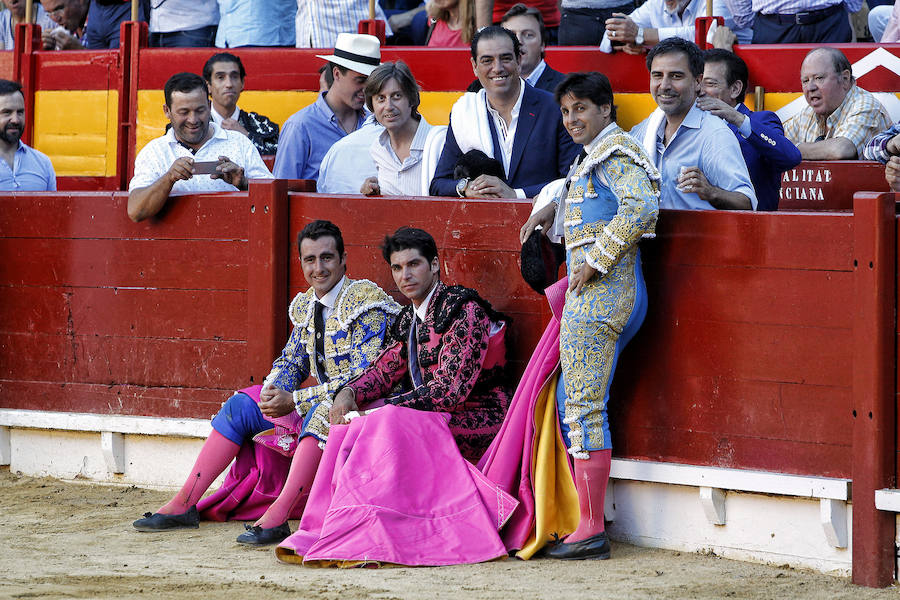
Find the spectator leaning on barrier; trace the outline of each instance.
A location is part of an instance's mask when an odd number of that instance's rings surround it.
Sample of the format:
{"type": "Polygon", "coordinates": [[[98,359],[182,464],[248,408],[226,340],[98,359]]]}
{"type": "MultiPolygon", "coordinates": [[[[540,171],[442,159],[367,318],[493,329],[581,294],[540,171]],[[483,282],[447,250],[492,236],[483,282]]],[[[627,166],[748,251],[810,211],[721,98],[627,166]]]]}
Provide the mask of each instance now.
{"type": "Polygon", "coordinates": [[[212,103],[211,117],[214,122],[224,129],[236,131],[248,137],[262,155],[272,155],[276,153],[279,133],[279,126],[266,117],[254,112],[247,112],[238,108],[237,103],[243,90],[246,71],[239,57],[229,53],[217,53],[208,60],[203,69],[203,77],[209,86],[212,103]]]}
{"type": "MultiPolygon", "coordinates": [[[[118,48],[120,40],[120,30],[121,22],[131,21],[131,0],[91,0],[87,18],[85,40],[85,46],[89,49],[105,49],[118,48]]],[[[147,22],[150,11],[149,0],[140,0],[139,5],[138,20],[147,22]]]]}
{"type": "Polygon", "coordinates": [[[44,50],[64,50],[83,49],[85,38],[85,24],[89,7],[89,0],[41,0],[41,5],[57,26],[49,30],[42,30],[42,41],[44,50]]]}
{"type": "Polygon", "coordinates": [[[862,0],[797,0],[725,0],[738,26],[753,29],[752,43],[760,44],[791,43],[848,43],[854,40],[847,12],[853,13],[859,11],[862,5],[862,0]]]}
{"type": "MultiPolygon", "coordinates": [[[[695,18],[707,16],[706,0],[648,0],[629,15],[616,13],[612,18],[606,21],[606,32],[599,48],[605,52],[620,49],[627,53],[638,54],[645,52],[648,46],[652,46],[664,39],[672,37],[679,37],[692,42],[695,37],[695,18]]],[[[749,43],[752,31],[738,27],[723,0],[713,0],[713,15],[722,16],[726,26],[735,34],[739,43],[749,43]]]]}
{"type": "Polygon", "coordinates": [[[149,22],[149,46],[154,47],[213,47],[215,43],[219,14],[217,0],[166,0],[162,2],[157,1],[151,3],[149,22]]]}
{"type": "Polygon", "coordinates": [[[293,47],[296,39],[294,15],[296,10],[296,0],[219,0],[220,19],[215,41],[216,46],[229,48],[246,46],[293,47]]]}
{"type": "Polygon", "coordinates": [[[439,150],[443,137],[440,128],[433,128],[418,111],[420,100],[420,89],[407,65],[401,61],[385,63],[376,68],[369,77],[365,89],[367,106],[384,129],[368,150],[377,169],[377,176],[367,178],[361,186],[360,192],[367,195],[402,195],[427,196],[432,173],[428,173],[426,148],[433,147],[439,150]]]}
{"type": "Polygon", "coordinates": [[[778,209],[782,174],[802,161],[800,150],[783,135],[783,126],[778,116],[770,111],[750,111],[743,103],[748,84],[749,73],[746,63],[736,55],[723,49],[712,49],[705,52],[705,65],[697,107],[722,118],[736,135],[758,199],[758,210],[773,211],[778,209]]]}
{"type": "Polygon", "coordinates": [[[700,90],[704,63],[702,51],[693,43],[673,36],[664,40],[651,49],[646,61],[650,76],[650,92],[658,107],[649,117],[634,127],[630,132],[642,145],[661,175],[660,208],[693,209],[756,209],[757,199],[737,140],[723,120],[699,109],[695,103],[700,90]]]}
{"type": "MultiPolygon", "coordinates": [[[[0,12],[0,49],[7,50],[14,50],[15,38],[15,28],[17,24],[25,22],[26,1],[22,0],[2,0],[3,4],[7,10],[0,12]]],[[[34,2],[33,7],[33,13],[31,22],[41,26],[42,30],[52,30],[56,25],[39,2],[34,2]]]]}
{"type": "Polygon", "coordinates": [[[344,33],[339,35],[332,55],[316,55],[329,62],[325,77],[331,79],[328,91],[322,92],[314,103],[298,111],[285,122],[279,139],[274,171],[278,178],[293,179],[318,179],[321,161],[330,147],[338,140],[361,127],[366,119],[364,87],[368,76],[380,63],[380,44],[376,36],[344,33]]]}
{"type": "Polygon", "coordinates": [[[885,175],[892,191],[900,192],[900,122],[876,135],[866,146],[863,153],[864,157],[869,160],[877,160],[886,164],[885,175]]]}
{"type": "Polygon", "coordinates": [[[548,183],[566,174],[578,150],[563,125],[559,109],[549,93],[534,88],[523,81],[519,75],[519,41],[511,31],[497,26],[491,26],[477,31],[471,46],[471,65],[483,88],[477,92],[466,92],[452,107],[446,139],[430,188],[431,195],[477,198],[519,198],[534,197],[548,183]],[[479,150],[502,164],[505,179],[483,174],[471,180],[453,176],[460,157],[471,150],[479,150]]]}
{"type": "Polygon", "coordinates": [[[46,155],[22,143],[20,139],[23,133],[25,124],[25,104],[21,86],[16,82],[0,79],[0,153],[3,159],[0,163],[0,191],[56,191],[56,178],[52,163],[46,155]]]}
{"type": "Polygon", "coordinates": [[[810,50],[801,64],[801,86],[808,105],[785,122],[785,136],[799,147],[804,160],[830,160],[855,159],[863,154],[864,147],[875,134],[888,128],[891,122],[888,114],[879,101],[869,92],[858,87],[852,74],[852,68],[846,56],[838,48],[823,47],[810,50]]]}
{"type": "Polygon", "coordinates": [[[150,141],[139,153],[135,161],[134,175],[129,185],[128,216],[136,222],[154,215],[162,209],[170,195],[205,192],[247,190],[249,178],[272,178],[271,174],[265,166],[257,150],[247,137],[235,131],[226,130],[211,122],[209,92],[204,79],[192,73],[177,73],[166,82],[164,111],[172,126],[164,136],[150,141]]]}

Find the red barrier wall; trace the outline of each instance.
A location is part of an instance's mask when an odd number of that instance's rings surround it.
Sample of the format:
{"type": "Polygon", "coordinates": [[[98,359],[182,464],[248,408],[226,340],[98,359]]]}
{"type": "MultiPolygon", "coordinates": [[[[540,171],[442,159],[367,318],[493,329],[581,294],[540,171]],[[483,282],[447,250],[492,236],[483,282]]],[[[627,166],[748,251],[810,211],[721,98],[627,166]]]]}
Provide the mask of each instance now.
{"type": "MultiPolygon", "coordinates": [[[[351,276],[371,278],[396,294],[377,248],[384,234],[405,223],[428,229],[438,241],[444,280],[476,287],[497,307],[516,318],[508,339],[514,372],[520,372],[548,318],[542,299],[525,288],[518,273],[518,228],[529,212],[528,202],[334,196],[288,192],[289,181],[251,183],[250,192],[175,198],[158,218],[136,225],[125,217],[125,193],[24,194],[0,197],[0,358],[0,407],[177,417],[208,417],[232,390],[264,375],[287,335],[285,307],[291,295],[303,288],[292,241],[302,224],[313,218],[330,218],[345,229],[351,276]]],[[[657,238],[642,245],[651,307],[645,325],[620,358],[610,408],[616,456],[853,479],[853,578],[858,584],[889,585],[893,572],[893,518],[874,508],[874,489],[896,486],[897,445],[896,294],[897,227],[893,195],[857,194],[853,213],[761,213],[710,211],[661,211],[657,238]]]]}
{"type": "MultiPolygon", "coordinates": [[[[157,219],[136,225],[126,219],[124,193],[14,196],[0,199],[0,246],[6,258],[0,271],[3,352],[0,361],[0,404],[10,407],[187,417],[207,417],[230,391],[264,375],[287,335],[285,306],[303,288],[294,241],[301,225],[316,217],[332,219],[345,231],[351,276],[371,278],[400,299],[377,248],[384,234],[405,223],[432,231],[441,249],[443,279],[478,288],[497,307],[515,318],[509,341],[515,372],[520,372],[549,317],[542,299],[525,286],[518,273],[518,229],[530,210],[528,202],[463,202],[444,199],[386,199],[294,193],[287,197],[275,182],[243,194],[182,197],[157,219]],[[271,212],[288,214],[288,226],[275,234],[258,222],[271,212]],[[279,265],[266,262],[265,250],[275,242],[290,250],[279,265]],[[267,282],[284,281],[283,291],[265,296],[267,282]]],[[[657,238],[643,245],[651,308],[645,326],[623,355],[612,407],[617,456],[844,477],[852,473],[849,446],[851,370],[853,216],[849,214],[663,211],[657,238]]]]}

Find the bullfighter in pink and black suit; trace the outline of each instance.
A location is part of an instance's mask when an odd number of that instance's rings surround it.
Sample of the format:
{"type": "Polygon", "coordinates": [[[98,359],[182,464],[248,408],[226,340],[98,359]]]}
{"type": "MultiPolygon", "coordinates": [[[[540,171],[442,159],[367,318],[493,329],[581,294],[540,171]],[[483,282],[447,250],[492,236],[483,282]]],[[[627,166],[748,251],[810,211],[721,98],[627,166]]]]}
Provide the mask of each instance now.
{"type": "Polygon", "coordinates": [[[427,232],[418,229],[402,228],[384,240],[383,253],[401,293],[411,300],[389,330],[381,355],[358,376],[348,382],[337,394],[332,409],[332,422],[340,422],[349,410],[366,409],[383,403],[426,411],[450,413],[449,428],[465,458],[471,462],[478,460],[500,428],[511,398],[505,375],[505,333],[508,319],[496,311],[473,290],[459,286],[447,286],[438,279],[440,271],[435,241],[427,232]],[[394,390],[401,383],[403,391],[394,390]]]}

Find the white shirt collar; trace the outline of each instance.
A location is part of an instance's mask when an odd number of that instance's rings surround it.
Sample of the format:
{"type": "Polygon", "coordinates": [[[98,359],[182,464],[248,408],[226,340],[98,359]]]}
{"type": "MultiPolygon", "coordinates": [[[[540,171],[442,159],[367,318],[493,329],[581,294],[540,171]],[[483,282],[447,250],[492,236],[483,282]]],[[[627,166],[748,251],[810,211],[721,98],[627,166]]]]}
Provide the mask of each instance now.
{"type": "Polygon", "coordinates": [[[433,295],[434,295],[435,291],[438,286],[439,280],[436,280],[431,290],[422,303],[418,307],[414,309],[415,316],[419,318],[423,323],[427,315],[429,305],[433,295]]]}
{"type": "Polygon", "coordinates": [[[532,72],[525,80],[534,87],[536,87],[537,82],[543,73],[547,65],[544,59],[541,59],[532,72]]]}
{"type": "MultiPolygon", "coordinates": [[[[204,147],[214,139],[227,139],[227,133],[212,120],[210,120],[209,124],[212,134],[208,140],[200,148],[204,147]]],[[[170,127],[164,136],[171,145],[181,145],[175,136],[174,127],[170,127]]]]}
{"type": "Polygon", "coordinates": [[[329,311],[333,311],[335,307],[337,299],[344,284],[346,276],[342,276],[341,278],[324,297],[317,299],[314,292],[311,299],[311,303],[315,303],[317,301],[324,305],[329,311]]]}
{"type": "MultiPolygon", "coordinates": [[[[519,115],[524,95],[525,84],[525,80],[520,78],[520,91],[516,102],[511,111],[511,119],[508,128],[510,129],[514,129],[516,123],[519,115]]],[[[489,113],[504,123],[505,123],[497,110],[492,107],[487,95],[485,95],[485,100],[489,113]]]]}
{"type": "Polygon", "coordinates": [[[214,107],[211,107],[211,116],[213,121],[217,124],[221,124],[221,122],[227,118],[237,120],[240,112],[240,108],[236,106],[233,114],[229,117],[224,117],[220,115],[214,107]]]}

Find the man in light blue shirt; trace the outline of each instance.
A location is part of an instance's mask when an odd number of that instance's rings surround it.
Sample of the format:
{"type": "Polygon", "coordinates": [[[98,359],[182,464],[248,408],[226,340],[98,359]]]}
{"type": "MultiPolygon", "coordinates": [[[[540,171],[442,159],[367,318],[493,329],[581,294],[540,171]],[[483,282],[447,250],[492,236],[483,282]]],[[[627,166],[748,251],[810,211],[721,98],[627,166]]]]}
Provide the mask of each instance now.
{"type": "Polygon", "coordinates": [[[232,48],[246,46],[295,46],[295,24],[296,0],[219,0],[220,19],[215,42],[216,46],[232,48]]]}
{"type": "Polygon", "coordinates": [[[330,62],[326,71],[326,80],[330,79],[328,91],[322,92],[315,102],[291,116],[284,124],[278,143],[278,149],[273,172],[277,179],[318,179],[321,161],[328,150],[335,142],[362,126],[367,115],[364,110],[365,96],[363,90],[368,76],[380,63],[380,44],[377,37],[363,34],[339,34],[333,55],[316,55],[330,62]]]}
{"type": "Polygon", "coordinates": [[[54,170],[50,160],[46,155],[28,146],[20,141],[25,126],[25,103],[20,84],[16,82],[0,79],[0,153],[3,159],[0,163],[0,191],[56,191],[56,179],[54,170]]]}
{"type": "Polygon", "coordinates": [[[632,129],[631,134],[641,143],[661,174],[660,208],[756,210],[757,200],[738,141],[722,119],[694,106],[700,90],[704,64],[703,53],[695,44],[674,36],[661,41],[648,53],[647,64],[650,75],[650,92],[659,107],[650,116],[632,129]]]}

